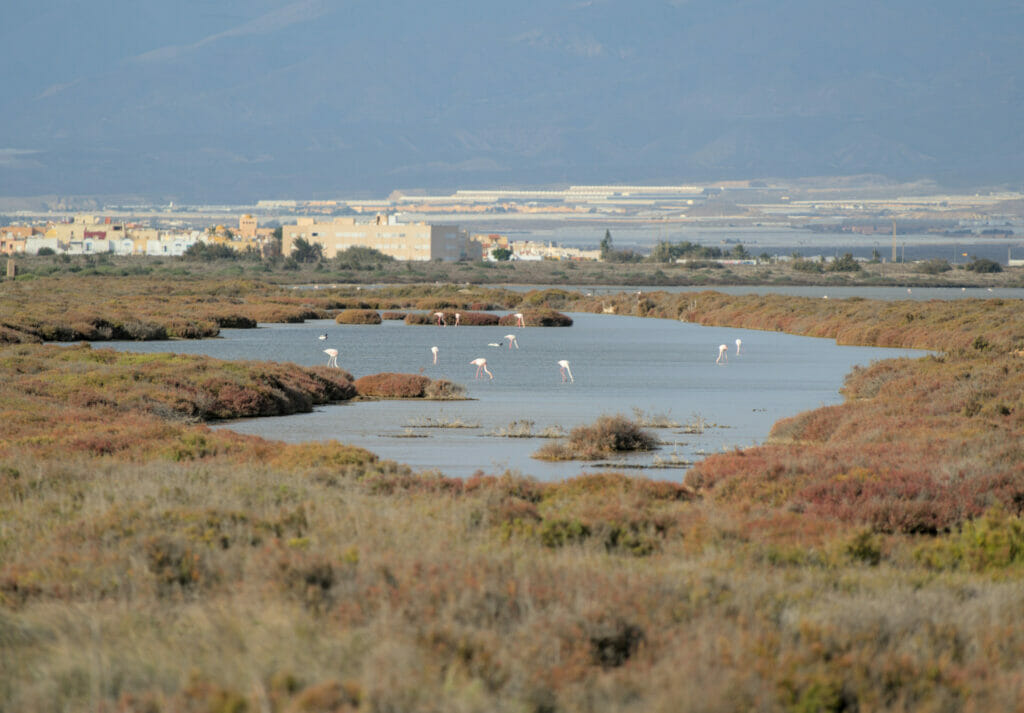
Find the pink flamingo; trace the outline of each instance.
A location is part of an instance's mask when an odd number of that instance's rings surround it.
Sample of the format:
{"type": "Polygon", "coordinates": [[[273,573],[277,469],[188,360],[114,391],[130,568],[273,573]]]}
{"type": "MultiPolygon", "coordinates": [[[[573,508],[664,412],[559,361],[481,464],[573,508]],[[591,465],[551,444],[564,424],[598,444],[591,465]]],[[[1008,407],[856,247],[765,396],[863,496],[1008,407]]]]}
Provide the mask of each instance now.
{"type": "Polygon", "coordinates": [[[433,357],[433,363],[436,364],[437,362],[438,355],[438,351],[439,351],[437,346],[432,346],[430,349],[432,353],[433,357]]]}
{"type": "Polygon", "coordinates": [[[566,375],[570,383],[574,383],[574,381],[569,362],[568,360],[559,360],[558,364],[560,368],[560,371],[562,382],[566,382],[566,375]]]}
{"type": "Polygon", "coordinates": [[[338,354],[338,350],[333,348],[329,348],[322,351],[327,354],[329,358],[326,366],[339,368],[337,361],[338,354]]]}
{"type": "Polygon", "coordinates": [[[736,356],[739,356],[740,354],[741,345],[742,341],[739,337],[735,340],[736,350],[736,356]]]}
{"type": "Polygon", "coordinates": [[[481,372],[486,373],[493,380],[493,374],[487,369],[487,360],[483,358],[476,358],[469,363],[478,367],[477,368],[475,378],[481,378],[481,372]]]}
{"type": "Polygon", "coordinates": [[[510,349],[512,349],[514,344],[516,349],[520,348],[519,347],[516,335],[512,334],[504,335],[504,339],[509,340],[508,347],[510,349]]]}
{"type": "Polygon", "coordinates": [[[515,313],[514,315],[517,321],[516,326],[519,327],[525,327],[524,314],[522,313],[515,313]]]}
{"type": "Polygon", "coordinates": [[[461,316],[459,312],[455,312],[455,325],[453,326],[459,326],[460,322],[461,316]]]}
{"type": "Polygon", "coordinates": [[[727,363],[728,359],[728,349],[727,345],[723,344],[719,346],[719,354],[715,364],[723,363],[723,362],[727,363]]]}
{"type": "Polygon", "coordinates": [[[444,319],[444,312],[437,312],[433,315],[435,318],[437,326],[446,326],[446,323],[444,319]]]}

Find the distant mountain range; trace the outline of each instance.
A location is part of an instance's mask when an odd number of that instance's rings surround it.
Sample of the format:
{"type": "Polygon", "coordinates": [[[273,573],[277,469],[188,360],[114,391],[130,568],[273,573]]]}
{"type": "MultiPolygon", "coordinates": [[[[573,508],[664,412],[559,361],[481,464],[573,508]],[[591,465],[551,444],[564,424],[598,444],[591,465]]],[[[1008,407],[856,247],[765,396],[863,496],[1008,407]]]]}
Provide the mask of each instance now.
{"type": "Polygon", "coordinates": [[[0,196],[130,193],[201,202],[388,194],[392,189],[590,183],[685,182],[735,178],[873,173],[899,180],[929,179],[954,187],[1024,182],[1024,6],[1019,2],[930,0],[831,2],[817,0],[623,1],[480,3],[238,0],[164,2],[111,0],[101,3],[12,1],[0,33],[5,52],[3,107],[0,117],[0,196]]]}

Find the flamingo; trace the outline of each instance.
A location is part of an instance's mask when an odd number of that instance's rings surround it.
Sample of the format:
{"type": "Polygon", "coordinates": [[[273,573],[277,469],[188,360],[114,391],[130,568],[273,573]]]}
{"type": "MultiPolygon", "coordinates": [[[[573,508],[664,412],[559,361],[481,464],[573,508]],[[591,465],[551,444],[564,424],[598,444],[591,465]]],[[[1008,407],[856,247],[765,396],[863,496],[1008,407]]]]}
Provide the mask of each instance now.
{"type": "Polygon", "coordinates": [[[715,364],[719,364],[724,362],[727,363],[728,359],[728,349],[727,345],[723,344],[719,346],[719,354],[715,364]]]}
{"type": "Polygon", "coordinates": [[[739,356],[740,354],[741,345],[742,341],[739,337],[735,340],[736,350],[736,356],[739,356]]]}
{"type": "Polygon", "coordinates": [[[519,327],[525,327],[524,314],[522,313],[515,313],[514,315],[517,321],[516,326],[519,327]]]}
{"type": "Polygon", "coordinates": [[[476,358],[469,363],[478,367],[474,378],[481,378],[481,372],[486,373],[493,381],[493,374],[487,369],[487,360],[483,358],[476,358]]]}
{"type": "Polygon", "coordinates": [[[322,351],[327,354],[329,358],[328,359],[327,366],[332,367],[332,366],[338,368],[337,358],[339,353],[337,349],[329,348],[322,351]]]}
{"type": "Polygon", "coordinates": [[[453,326],[459,326],[460,322],[461,316],[459,312],[455,312],[455,325],[453,326]]]}
{"type": "Polygon", "coordinates": [[[444,319],[444,312],[435,312],[433,316],[435,317],[436,322],[437,326],[446,326],[446,323],[444,319]]]}
{"type": "Polygon", "coordinates": [[[504,339],[509,340],[508,344],[508,348],[512,350],[513,344],[517,350],[519,347],[516,335],[512,334],[504,335],[504,339]]]}
{"type": "Polygon", "coordinates": [[[323,341],[327,339],[327,334],[325,333],[323,333],[318,336],[318,337],[319,340],[323,341]]]}
{"type": "Polygon", "coordinates": [[[433,357],[433,363],[435,364],[437,363],[438,351],[439,351],[437,346],[432,346],[430,349],[432,353],[433,357]]]}
{"type": "Polygon", "coordinates": [[[568,360],[559,360],[558,363],[560,370],[562,382],[566,382],[566,375],[570,383],[574,383],[574,381],[569,362],[568,360]]]}
{"type": "Polygon", "coordinates": [[[500,348],[502,345],[501,343],[497,343],[491,342],[493,343],[488,343],[488,346],[492,347],[496,347],[500,348]]]}

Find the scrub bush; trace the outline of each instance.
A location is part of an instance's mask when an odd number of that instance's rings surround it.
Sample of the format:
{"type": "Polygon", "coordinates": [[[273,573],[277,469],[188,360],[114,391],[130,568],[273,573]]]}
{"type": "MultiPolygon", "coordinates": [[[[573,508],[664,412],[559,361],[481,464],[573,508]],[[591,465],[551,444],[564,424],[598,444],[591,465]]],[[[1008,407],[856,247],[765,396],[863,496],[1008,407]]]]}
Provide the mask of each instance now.
{"type": "Polygon", "coordinates": [[[499,324],[499,317],[493,314],[481,312],[462,312],[460,315],[460,326],[494,326],[499,324]]]}
{"type": "Polygon", "coordinates": [[[426,376],[415,374],[405,374],[385,372],[373,375],[364,376],[356,380],[355,385],[356,390],[360,396],[376,398],[423,398],[426,394],[426,390],[431,380],[426,376]]]}
{"type": "MultiPolygon", "coordinates": [[[[523,310],[524,320],[526,326],[535,327],[565,327],[572,326],[573,322],[571,318],[566,315],[551,309],[540,308],[542,309],[535,309],[523,310]]],[[[498,323],[502,326],[516,326],[517,320],[514,314],[509,314],[501,317],[498,323]]]]}
{"type": "Polygon", "coordinates": [[[596,460],[623,452],[653,450],[656,446],[656,440],[653,435],[643,430],[634,422],[621,415],[603,415],[592,425],[584,425],[573,428],[566,442],[555,442],[547,444],[534,453],[533,457],[543,460],[596,460]]]}
{"type": "Polygon", "coordinates": [[[381,316],[376,310],[364,309],[347,309],[336,315],[335,322],[339,324],[364,325],[374,325],[381,324],[382,320],[381,316]]]}

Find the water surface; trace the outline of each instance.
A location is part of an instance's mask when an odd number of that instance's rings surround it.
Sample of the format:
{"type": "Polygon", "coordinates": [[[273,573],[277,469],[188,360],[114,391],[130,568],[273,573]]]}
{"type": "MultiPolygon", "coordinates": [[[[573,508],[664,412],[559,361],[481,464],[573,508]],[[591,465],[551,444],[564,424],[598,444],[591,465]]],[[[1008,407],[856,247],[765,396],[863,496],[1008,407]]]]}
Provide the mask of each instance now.
{"type": "Polygon", "coordinates": [[[132,351],[196,353],[227,359],[257,359],[311,365],[326,364],[325,347],[338,348],[340,365],[357,377],[385,371],[419,373],[464,384],[471,400],[454,402],[388,401],[350,403],[320,407],[310,414],[242,420],[217,426],[288,442],[336,439],[421,469],[436,469],[453,476],[468,476],[479,470],[495,475],[509,470],[548,481],[570,477],[608,465],[541,462],[529,456],[547,441],[539,438],[510,438],[493,435],[516,421],[531,421],[534,433],[555,425],[566,429],[592,422],[601,414],[664,415],[681,424],[704,422],[704,433],[684,433],[681,427],[651,429],[665,443],[658,451],[615,459],[615,467],[637,466],[658,468],[638,471],[651,477],[680,480],[688,464],[708,453],[761,443],[776,420],[810,409],[840,402],[839,387],[852,366],[895,356],[922,356],[921,351],[838,346],[831,340],[731,328],[708,327],[668,320],[573,313],[574,326],[567,328],[454,327],[414,326],[389,320],[378,326],[339,325],[327,320],[293,324],[267,324],[251,330],[225,329],[217,340],[155,342],[105,342],[95,345],[132,351]],[[471,359],[485,357],[495,379],[475,380],[471,359]],[[562,382],[557,361],[569,359],[575,383],[562,382]],[[460,422],[476,428],[423,428],[428,423],[460,422]],[[719,344],[729,345],[728,363],[716,364],[719,344]],[[520,349],[508,349],[503,335],[515,332],[520,349]],[[439,347],[438,363],[433,365],[430,346],[439,347]],[[743,340],[737,357],[735,339],[743,340]]]}

